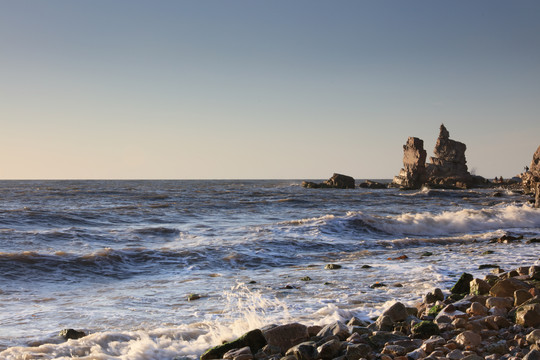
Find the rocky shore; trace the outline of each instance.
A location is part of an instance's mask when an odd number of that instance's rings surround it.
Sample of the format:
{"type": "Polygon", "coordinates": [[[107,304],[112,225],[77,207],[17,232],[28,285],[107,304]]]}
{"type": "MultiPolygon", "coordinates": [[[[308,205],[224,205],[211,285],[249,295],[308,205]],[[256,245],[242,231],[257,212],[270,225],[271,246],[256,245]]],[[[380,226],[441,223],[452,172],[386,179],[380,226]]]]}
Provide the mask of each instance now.
{"type": "Polygon", "coordinates": [[[273,325],[250,331],[238,339],[210,349],[201,356],[201,360],[218,359],[249,360],[310,360],[323,359],[358,360],[363,359],[374,360],[461,359],[474,360],[479,359],[500,360],[521,359],[532,360],[540,359],[540,266],[524,266],[507,272],[493,265],[493,270],[482,279],[476,279],[464,272],[456,283],[446,294],[440,288],[426,294],[415,307],[408,307],[398,301],[370,323],[354,318],[344,322],[338,321],[323,327],[298,324],[273,325]]]}

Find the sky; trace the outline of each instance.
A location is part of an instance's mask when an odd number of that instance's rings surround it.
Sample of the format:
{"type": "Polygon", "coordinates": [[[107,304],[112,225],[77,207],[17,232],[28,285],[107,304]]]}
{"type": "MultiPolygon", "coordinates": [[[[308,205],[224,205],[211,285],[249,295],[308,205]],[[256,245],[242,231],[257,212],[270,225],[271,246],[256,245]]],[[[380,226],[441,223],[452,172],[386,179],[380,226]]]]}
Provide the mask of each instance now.
{"type": "Polygon", "coordinates": [[[236,0],[147,0],[0,0],[0,179],[326,179],[336,172],[362,179],[392,178],[402,168],[403,146],[410,135],[423,139],[426,151],[431,157],[441,122],[448,128],[451,138],[466,143],[469,170],[477,175],[510,177],[522,172],[540,143],[540,2],[535,0],[418,1],[236,0]]]}

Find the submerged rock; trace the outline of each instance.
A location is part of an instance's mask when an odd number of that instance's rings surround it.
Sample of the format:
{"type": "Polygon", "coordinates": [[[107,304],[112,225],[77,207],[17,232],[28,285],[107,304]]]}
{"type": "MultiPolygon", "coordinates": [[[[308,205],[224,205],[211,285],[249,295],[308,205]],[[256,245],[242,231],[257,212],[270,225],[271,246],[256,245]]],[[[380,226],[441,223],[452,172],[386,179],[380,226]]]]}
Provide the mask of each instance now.
{"type": "Polygon", "coordinates": [[[64,329],[60,331],[59,336],[62,337],[67,340],[70,339],[78,339],[83,337],[86,336],[86,333],[82,331],[78,331],[73,329],[64,329]]]}

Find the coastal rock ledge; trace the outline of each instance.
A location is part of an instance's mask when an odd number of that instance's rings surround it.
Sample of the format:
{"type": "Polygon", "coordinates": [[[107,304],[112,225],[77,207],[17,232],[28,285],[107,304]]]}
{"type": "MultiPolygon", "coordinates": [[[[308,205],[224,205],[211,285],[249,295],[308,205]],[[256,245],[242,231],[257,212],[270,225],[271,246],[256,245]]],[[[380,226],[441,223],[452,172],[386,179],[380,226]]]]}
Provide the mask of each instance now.
{"type": "Polygon", "coordinates": [[[423,140],[415,137],[409,137],[404,147],[403,167],[398,176],[393,178],[392,186],[404,189],[418,189],[424,186],[428,186],[432,188],[468,188],[482,184],[487,182],[484,178],[470,174],[467,167],[465,154],[466,144],[450,139],[449,133],[443,123],[440,127],[440,131],[434,151],[434,156],[430,158],[431,162],[426,164],[426,152],[423,147],[423,140]]]}
{"type": "Polygon", "coordinates": [[[540,207],[540,145],[534,154],[529,168],[522,176],[522,182],[523,188],[525,193],[532,194],[535,198],[535,207],[540,207]]]}

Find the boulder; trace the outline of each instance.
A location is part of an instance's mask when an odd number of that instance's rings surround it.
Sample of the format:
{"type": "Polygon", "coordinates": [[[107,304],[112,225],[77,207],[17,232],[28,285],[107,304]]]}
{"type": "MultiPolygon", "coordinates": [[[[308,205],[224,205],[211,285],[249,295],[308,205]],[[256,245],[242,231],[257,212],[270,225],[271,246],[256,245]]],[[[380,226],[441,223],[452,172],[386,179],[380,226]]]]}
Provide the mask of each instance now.
{"type": "Polygon", "coordinates": [[[334,188],[347,189],[354,189],[355,187],[355,181],[353,177],[336,173],[334,173],[332,177],[329,180],[325,181],[325,185],[326,184],[330,187],[334,188]]]}
{"type": "Polygon", "coordinates": [[[463,273],[460,278],[456,283],[449,291],[453,294],[468,294],[470,291],[470,283],[473,279],[472,275],[467,273],[463,273]]]}
{"type": "Polygon", "coordinates": [[[483,295],[489,293],[489,291],[491,287],[486,281],[479,279],[473,279],[470,283],[470,293],[476,295],[483,295]]]}
{"type": "Polygon", "coordinates": [[[478,334],[472,331],[467,330],[456,336],[456,343],[464,347],[465,347],[469,346],[474,348],[479,346],[482,340],[482,337],[478,334]]]}
{"type": "Polygon", "coordinates": [[[409,315],[408,316],[407,308],[402,303],[398,302],[397,302],[384,311],[381,315],[382,316],[389,316],[393,323],[394,322],[404,321],[409,315]]]}
{"type": "Polygon", "coordinates": [[[249,347],[252,353],[256,353],[265,346],[267,342],[261,330],[255,329],[245,334],[239,338],[233,341],[220,345],[214,347],[206,351],[200,358],[201,360],[216,359],[222,359],[224,354],[234,349],[240,349],[245,347],[249,347]]]}
{"type": "Polygon", "coordinates": [[[426,178],[425,162],[426,160],[426,152],[423,146],[423,140],[415,137],[409,137],[406,143],[403,147],[404,151],[403,162],[403,167],[400,171],[400,174],[394,178],[392,184],[395,186],[405,189],[419,189],[424,185],[426,178]]]}
{"type": "Polygon", "coordinates": [[[229,351],[223,355],[223,359],[240,360],[249,360],[253,359],[253,355],[251,352],[250,348],[246,346],[246,347],[239,349],[234,349],[229,351]]]}
{"type": "Polygon", "coordinates": [[[70,339],[78,339],[83,337],[87,335],[82,331],[78,331],[73,329],[64,329],[60,331],[59,336],[62,337],[67,340],[70,339]]]}
{"type": "Polygon", "coordinates": [[[317,347],[315,342],[309,341],[308,342],[304,342],[294,346],[287,350],[286,356],[292,355],[298,360],[316,360],[318,357],[317,347]]]}
{"type": "Polygon", "coordinates": [[[523,357],[523,360],[540,360],[540,351],[535,349],[534,349],[529,352],[523,357]]]}
{"type": "Polygon", "coordinates": [[[330,336],[336,336],[341,340],[343,341],[347,339],[351,334],[350,334],[348,326],[339,321],[334,322],[323,327],[321,331],[317,334],[318,337],[323,338],[330,336]]]}
{"type": "Polygon", "coordinates": [[[532,287],[524,282],[517,279],[512,278],[508,278],[498,282],[490,289],[490,295],[496,297],[513,297],[516,290],[523,289],[527,290],[532,287]]]}
{"type": "Polygon", "coordinates": [[[434,323],[430,321],[423,321],[417,324],[416,324],[412,327],[411,331],[414,337],[419,338],[426,339],[434,335],[438,335],[440,332],[439,328],[438,328],[437,324],[434,323]]]}
{"type": "Polygon", "coordinates": [[[337,339],[333,339],[323,344],[317,348],[317,352],[318,352],[320,358],[325,360],[328,359],[332,359],[336,357],[340,351],[341,346],[341,342],[337,339]]]}
{"type": "Polygon", "coordinates": [[[355,182],[354,178],[349,176],[340,174],[334,173],[330,179],[325,181],[321,183],[317,183],[306,181],[302,181],[302,187],[307,188],[326,188],[349,189],[355,189],[355,182]]]}
{"type": "Polygon", "coordinates": [[[280,348],[282,353],[285,353],[291,347],[306,341],[310,338],[309,337],[308,328],[304,325],[297,323],[288,324],[274,327],[268,330],[264,331],[264,336],[266,340],[269,345],[275,346],[280,348]]]}
{"type": "Polygon", "coordinates": [[[345,355],[347,360],[358,360],[362,358],[367,358],[370,353],[372,349],[369,345],[365,344],[352,344],[347,346],[345,355]]]}
{"type": "Polygon", "coordinates": [[[369,180],[366,180],[366,181],[359,184],[360,189],[361,188],[376,189],[384,189],[388,188],[388,185],[384,183],[381,183],[369,180]]]}
{"type": "Polygon", "coordinates": [[[540,304],[532,304],[528,305],[524,305],[518,308],[516,312],[516,324],[521,325],[525,327],[535,327],[540,325],[540,304]]]}

